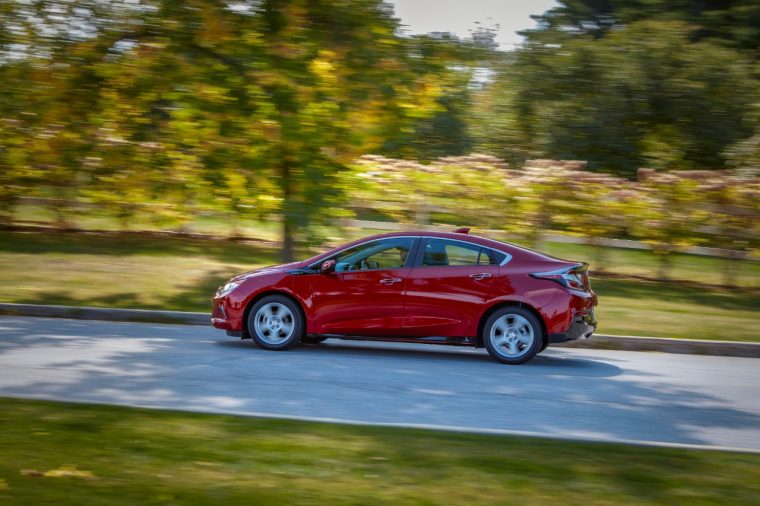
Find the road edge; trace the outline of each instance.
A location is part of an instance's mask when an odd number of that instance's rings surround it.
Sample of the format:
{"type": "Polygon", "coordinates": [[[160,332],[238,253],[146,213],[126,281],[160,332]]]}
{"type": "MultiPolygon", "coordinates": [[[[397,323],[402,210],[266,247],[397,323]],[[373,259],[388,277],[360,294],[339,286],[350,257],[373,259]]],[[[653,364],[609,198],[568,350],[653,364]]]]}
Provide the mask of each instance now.
{"type": "Polygon", "coordinates": [[[92,307],[82,306],[43,305],[8,303],[0,303],[0,315],[9,316],[20,316],[93,320],[130,322],[200,325],[210,325],[210,314],[190,312],[158,310],[128,309],[92,307]]]}
{"type": "MultiPolygon", "coordinates": [[[[620,336],[596,334],[588,339],[553,345],[552,346],[571,348],[658,352],[681,354],[710,355],[752,358],[760,358],[760,343],[667,338],[636,336],[620,336]]],[[[111,321],[195,325],[210,326],[210,314],[205,313],[158,310],[130,309],[8,303],[0,303],[0,315],[111,321]]]]}

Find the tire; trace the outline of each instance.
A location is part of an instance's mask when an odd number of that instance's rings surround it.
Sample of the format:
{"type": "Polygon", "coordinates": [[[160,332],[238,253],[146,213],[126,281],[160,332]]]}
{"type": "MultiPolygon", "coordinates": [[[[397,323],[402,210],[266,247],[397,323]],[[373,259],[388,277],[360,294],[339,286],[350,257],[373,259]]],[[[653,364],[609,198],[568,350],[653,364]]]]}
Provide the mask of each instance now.
{"type": "Polygon", "coordinates": [[[543,343],[542,334],[542,327],[538,319],[531,311],[518,307],[504,307],[494,312],[488,319],[483,328],[483,342],[491,357],[500,362],[513,365],[525,363],[534,357],[541,349],[543,343]]]}
{"type": "Polygon", "coordinates": [[[310,335],[308,336],[303,336],[301,339],[301,343],[308,344],[317,344],[322,342],[327,339],[327,337],[321,336],[314,336],[310,335]]]}
{"type": "Polygon", "coordinates": [[[263,298],[255,303],[248,314],[247,325],[249,333],[253,340],[259,347],[270,350],[286,350],[293,347],[303,337],[305,325],[301,310],[297,303],[287,297],[279,295],[271,295],[263,298]]]}

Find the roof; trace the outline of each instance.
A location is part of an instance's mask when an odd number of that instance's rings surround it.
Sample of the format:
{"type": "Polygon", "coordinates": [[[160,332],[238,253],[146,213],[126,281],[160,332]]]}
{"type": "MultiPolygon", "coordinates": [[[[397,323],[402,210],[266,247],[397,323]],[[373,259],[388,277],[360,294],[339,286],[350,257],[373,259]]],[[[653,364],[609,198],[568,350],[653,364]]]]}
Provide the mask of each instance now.
{"type": "Polygon", "coordinates": [[[470,242],[491,248],[504,250],[509,248],[510,253],[512,248],[525,249],[518,246],[503,242],[467,233],[455,232],[437,232],[422,230],[410,230],[408,231],[390,232],[366,237],[354,242],[359,242],[371,239],[390,237],[419,236],[429,237],[450,239],[470,242]]]}
{"type": "Polygon", "coordinates": [[[542,253],[525,248],[520,246],[466,233],[448,232],[435,232],[423,230],[410,230],[408,231],[399,231],[384,233],[363,237],[331,249],[309,259],[304,261],[303,264],[308,264],[330,255],[335,251],[340,249],[344,249],[360,243],[372,240],[384,238],[418,236],[448,239],[468,242],[494,249],[507,253],[513,257],[550,262],[567,262],[564,260],[558,259],[542,253]]]}

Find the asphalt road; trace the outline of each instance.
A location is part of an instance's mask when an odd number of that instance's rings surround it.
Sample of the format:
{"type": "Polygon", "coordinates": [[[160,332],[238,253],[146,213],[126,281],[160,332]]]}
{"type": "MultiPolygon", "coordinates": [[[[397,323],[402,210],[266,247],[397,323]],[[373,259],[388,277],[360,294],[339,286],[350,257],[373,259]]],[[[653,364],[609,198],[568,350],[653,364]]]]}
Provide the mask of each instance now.
{"type": "Polygon", "coordinates": [[[329,340],[320,345],[302,346],[287,352],[268,352],[209,327],[12,317],[0,317],[0,396],[51,399],[229,413],[510,432],[596,440],[615,440],[739,448],[760,452],[760,359],[551,348],[524,366],[504,366],[492,360],[484,351],[465,348],[329,340]]]}

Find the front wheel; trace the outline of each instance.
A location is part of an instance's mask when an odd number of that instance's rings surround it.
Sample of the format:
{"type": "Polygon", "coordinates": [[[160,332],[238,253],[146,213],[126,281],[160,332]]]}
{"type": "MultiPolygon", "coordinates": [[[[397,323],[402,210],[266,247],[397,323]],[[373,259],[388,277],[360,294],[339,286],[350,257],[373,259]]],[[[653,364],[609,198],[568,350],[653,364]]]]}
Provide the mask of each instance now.
{"type": "Polygon", "coordinates": [[[541,349],[543,340],[540,323],[533,313],[520,307],[505,307],[494,312],[487,320],[483,330],[483,339],[485,347],[493,358],[503,363],[510,364],[522,364],[534,357],[541,349]]]}
{"type": "Polygon", "coordinates": [[[304,333],[304,324],[300,309],[295,302],[288,298],[280,295],[273,295],[262,298],[254,305],[249,313],[247,322],[249,334],[257,345],[267,350],[285,350],[290,348],[298,342],[304,333]]]}

